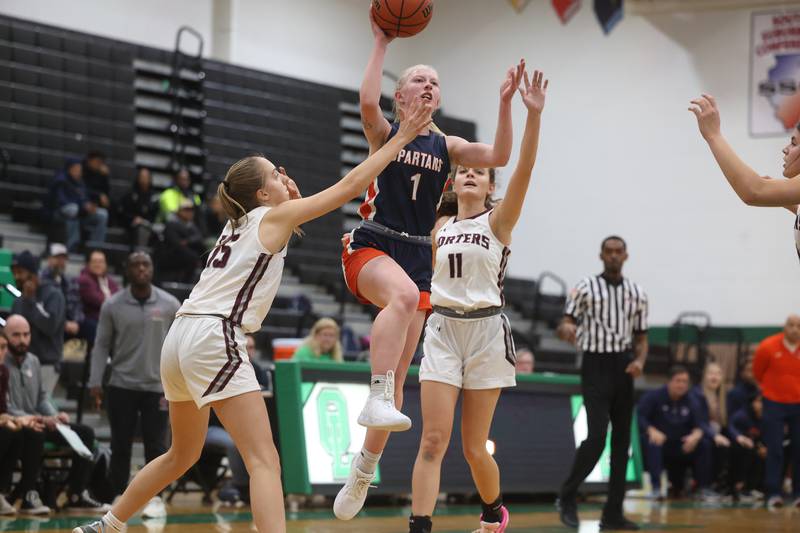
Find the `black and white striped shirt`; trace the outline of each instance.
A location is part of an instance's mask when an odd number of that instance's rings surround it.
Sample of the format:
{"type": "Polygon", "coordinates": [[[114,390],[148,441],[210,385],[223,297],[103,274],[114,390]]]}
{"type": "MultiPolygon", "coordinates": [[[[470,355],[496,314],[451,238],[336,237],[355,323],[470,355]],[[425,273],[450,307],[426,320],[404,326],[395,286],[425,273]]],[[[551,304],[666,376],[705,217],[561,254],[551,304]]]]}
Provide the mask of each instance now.
{"type": "Polygon", "coordinates": [[[583,352],[607,352],[616,353],[628,351],[632,348],[633,335],[646,332],[647,326],[648,303],[646,294],[640,286],[626,278],[616,284],[608,282],[601,274],[582,279],[569,295],[564,313],[575,320],[578,326],[577,335],[577,345],[583,352]]]}

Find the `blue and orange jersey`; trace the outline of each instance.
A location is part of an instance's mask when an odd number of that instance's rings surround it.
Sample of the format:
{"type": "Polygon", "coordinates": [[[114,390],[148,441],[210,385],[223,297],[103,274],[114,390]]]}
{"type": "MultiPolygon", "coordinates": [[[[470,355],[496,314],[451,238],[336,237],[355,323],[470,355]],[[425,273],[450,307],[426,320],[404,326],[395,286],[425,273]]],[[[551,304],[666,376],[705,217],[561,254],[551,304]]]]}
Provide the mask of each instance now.
{"type": "MultiPolygon", "coordinates": [[[[428,135],[420,135],[402,149],[396,158],[379,174],[368,188],[365,199],[359,210],[361,217],[366,220],[372,220],[396,231],[405,232],[411,235],[429,235],[435,223],[436,208],[447,182],[450,169],[450,165],[445,136],[431,131],[428,135]]],[[[393,122],[387,141],[395,135],[399,125],[393,122]]]]}

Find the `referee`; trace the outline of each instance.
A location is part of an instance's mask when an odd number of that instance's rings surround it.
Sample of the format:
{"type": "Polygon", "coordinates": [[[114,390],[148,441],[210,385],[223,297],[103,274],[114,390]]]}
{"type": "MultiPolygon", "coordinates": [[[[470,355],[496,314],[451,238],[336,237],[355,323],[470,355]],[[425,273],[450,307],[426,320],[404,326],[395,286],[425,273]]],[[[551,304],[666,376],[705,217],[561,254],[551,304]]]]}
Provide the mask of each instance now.
{"type": "Polygon", "coordinates": [[[609,492],[600,523],[603,530],[639,530],[638,525],[625,518],[622,510],[631,431],[632,410],[634,405],[633,379],[641,375],[648,351],[647,330],[647,298],[642,288],[622,275],[622,267],[628,256],[625,241],[616,235],[602,240],[600,257],[605,267],[602,274],[583,278],[569,295],[564,316],[557,330],[561,339],[575,344],[582,353],[581,384],[588,425],[588,435],[577,450],[571,472],[562,486],[557,504],[562,524],[574,528],[579,528],[576,499],[579,486],[594,468],[604,450],[609,422],[612,426],[609,492]]]}

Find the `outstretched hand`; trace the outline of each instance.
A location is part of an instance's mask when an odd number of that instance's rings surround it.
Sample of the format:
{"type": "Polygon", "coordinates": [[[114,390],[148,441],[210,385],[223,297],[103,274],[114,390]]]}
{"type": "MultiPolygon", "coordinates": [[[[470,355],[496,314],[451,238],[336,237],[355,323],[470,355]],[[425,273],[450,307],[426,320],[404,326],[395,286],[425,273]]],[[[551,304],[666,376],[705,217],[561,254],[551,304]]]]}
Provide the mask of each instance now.
{"type": "Polygon", "coordinates": [[[280,175],[282,183],[286,186],[289,192],[290,198],[291,200],[302,198],[302,194],[300,192],[298,187],[293,179],[288,176],[284,167],[280,166],[277,170],[280,175]]]}
{"type": "Polygon", "coordinates": [[[701,97],[692,100],[688,109],[696,116],[700,133],[707,142],[716,136],[720,135],[721,131],[719,111],[715,100],[713,96],[706,94],[702,94],[701,97]]]}
{"type": "Polygon", "coordinates": [[[501,101],[505,103],[510,102],[514,94],[521,82],[523,73],[525,70],[525,60],[521,59],[519,63],[515,66],[510,67],[507,72],[506,76],[501,87],[501,101]]]}
{"type": "Polygon", "coordinates": [[[527,71],[523,71],[524,84],[524,88],[518,88],[524,104],[529,112],[541,113],[543,109],[549,80],[545,79],[543,72],[536,70],[530,79],[527,71]]]}
{"type": "Polygon", "coordinates": [[[375,15],[371,5],[369,9],[369,14],[372,32],[374,38],[376,42],[383,45],[387,45],[397,37],[387,35],[383,30],[377,23],[375,19],[375,15]]]}
{"type": "Polygon", "coordinates": [[[428,101],[421,98],[417,98],[412,101],[410,108],[406,111],[406,117],[400,124],[398,131],[398,135],[405,139],[412,140],[431,124],[433,108],[432,104],[428,101]]]}

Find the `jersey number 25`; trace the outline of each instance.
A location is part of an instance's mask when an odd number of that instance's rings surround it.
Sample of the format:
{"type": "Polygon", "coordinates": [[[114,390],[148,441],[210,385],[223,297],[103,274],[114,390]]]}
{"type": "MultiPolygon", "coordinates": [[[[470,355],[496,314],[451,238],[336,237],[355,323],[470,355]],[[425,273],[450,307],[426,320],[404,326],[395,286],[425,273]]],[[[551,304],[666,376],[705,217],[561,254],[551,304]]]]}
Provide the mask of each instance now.
{"type": "Polygon", "coordinates": [[[225,268],[230,257],[231,251],[229,244],[236,242],[239,238],[239,234],[230,234],[232,235],[222,237],[216,247],[212,251],[207,262],[206,267],[221,268],[225,268]]]}

